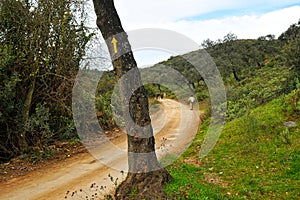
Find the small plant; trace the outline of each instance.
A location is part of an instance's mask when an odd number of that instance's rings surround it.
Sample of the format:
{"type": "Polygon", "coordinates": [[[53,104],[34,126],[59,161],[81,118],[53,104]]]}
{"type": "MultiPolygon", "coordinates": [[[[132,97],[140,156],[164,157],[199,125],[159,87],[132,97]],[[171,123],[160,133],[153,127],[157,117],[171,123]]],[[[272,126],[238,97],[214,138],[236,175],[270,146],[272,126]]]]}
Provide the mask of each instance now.
{"type": "Polygon", "coordinates": [[[108,200],[113,200],[114,199],[112,195],[108,194],[109,195],[105,195],[105,199],[108,200]]]}
{"type": "Polygon", "coordinates": [[[129,193],[129,198],[133,199],[137,197],[138,193],[137,187],[133,187],[130,194],[129,193]]]}
{"type": "Polygon", "coordinates": [[[285,144],[289,144],[290,146],[291,142],[289,135],[289,128],[287,127],[280,133],[280,137],[281,141],[285,144]]]}
{"type": "Polygon", "coordinates": [[[118,180],[120,179],[116,178],[115,178],[109,174],[108,175],[108,176],[113,184],[114,184],[114,185],[116,188],[118,184],[118,180]]]}
{"type": "MultiPolygon", "coordinates": [[[[81,189],[73,191],[74,192],[67,191],[64,198],[67,199],[78,199],[93,200],[100,199],[113,200],[114,198],[111,194],[107,194],[105,190],[107,189],[107,187],[102,185],[100,186],[96,183],[95,182],[91,184],[87,190],[81,189]]],[[[115,178],[110,174],[108,174],[108,176],[113,184],[115,188],[117,187],[119,182],[119,178],[115,178]]],[[[125,174],[124,170],[120,171],[122,178],[120,179],[124,179],[125,174]]]]}
{"type": "Polygon", "coordinates": [[[33,114],[32,115],[28,121],[25,126],[25,130],[29,133],[31,134],[32,142],[37,144],[38,146],[41,150],[45,150],[52,139],[54,135],[53,131],[51,130],[49,122],[50,116],[49,107],[48,109],[46,104],[38,104],[35,109],[35,113],[33,114]]]}
{"type": "Polygon", "coordinates": [[[92,183],[88,191],[81,189],[73,191],[74,192],[67,191],[65,197],[63,198],[68,199],[78,199],[93,200],[100,199],[104,196],[106,199],[110,199],[106,197],[109,195],[105,195],[104,191],[106,188],[106,186],[99,186],[95,183],[92,183]]]}
{"type": "Polygon", "coordinates": [[[167,152],[168,149],[167,148],[166,141],[167,143],[167,138],[163,137],[162,142],[159,148],[161,150],[167,152]]]}

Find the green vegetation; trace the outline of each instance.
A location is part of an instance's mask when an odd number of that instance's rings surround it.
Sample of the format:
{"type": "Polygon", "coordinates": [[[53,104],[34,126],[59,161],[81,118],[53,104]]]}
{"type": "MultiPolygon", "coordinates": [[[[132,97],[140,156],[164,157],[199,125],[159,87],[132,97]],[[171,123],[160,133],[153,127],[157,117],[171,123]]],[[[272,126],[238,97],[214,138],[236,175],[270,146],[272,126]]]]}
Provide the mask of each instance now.
{"type": "Polygon", "coordinates": [[[208,156],[201,160],[197,157],[209,123],[209,120],[204,121],[193,143],[180,159],[168,169],[175,179],[172,183],[168,184],[165,190],[172,196],[178,199],[296,199],[300,195],[299,191],[300,183],[299,179],[300,159],[300,137],[299,139],[300,129],[299,124],[300,122],[299,107],[295,108],[291,103],[291,99],[297,99],[298,105],[300,101],[299,89],[286,96],[283,96],[265,105],[249,111],[243,116],[227,123],[218,142],[213,150],[208,156]],[[293,120],[299,125],[295,127],[284,126],[284,123],[293,120]]]}
{"type": "Polygon", "coordinates": [[[104,72],[98,84],[97,88],[96,101],[96,105],[97,113],[96,113],[100,126],[105,130],[112,130],[116,125],[115,121],[113,119],[113,115],[111,106],[111,98],[114,87],[116,84],[116,82],[114,78],[114,74],[111,72],[104,72]]]}
{"type": "Polygon", "coordinates": [[[83,1],[71,0],[41,0],[37,1],[11,0],[1,0],[0,17],[0,90],[0,162],[6,161],[16,156],[30,152],[31,148],[37,147],[43,151],[56,140],[63,140],[76,137],[71,108],[72,90],[76,74],[83,56],[84,56],[87,44],[93,35],[83,25],[85,20],[84,16],[83,1]]]}
{"type": "MultiPolygon", "coordinates": [[[[257,40],[237,40],[231,33],[222,41],[215,42],[207,40],[204,45],[216,62],[226,85],[228,98],[227,122],[219,139],[213,150],[203,159],[199,159],[199,152],[208,128],[210,120],[207,107],[203,115],[204,120],[197,135],[192,144],[179,160],[167,168],[175,179],[166,186],[165,190],[172,199],[297,199],[300,195],[299,188],[300,150],[300,114],[299,53],[299,47],[293,44],[299,45],[300,20],[298,24],[294,24],[276,40],[272,35],[261,37],[257,40]],[[229,54],[225,51],[231,46],[229,54]],[[228,57],[220,55],[227,53],[228,57]],[[226,44],[230,40],[230,45],[226,44]]],[[[201,80],[192,84],[197,92],[198,100],[209,101],[205,94],[205,84],[201,80]]],[[[170,64],[178,63],[179,57],[170,59],[165,63],[170,64]]],[[[180,69],[180,64],[173,67],[180,69]]]]}

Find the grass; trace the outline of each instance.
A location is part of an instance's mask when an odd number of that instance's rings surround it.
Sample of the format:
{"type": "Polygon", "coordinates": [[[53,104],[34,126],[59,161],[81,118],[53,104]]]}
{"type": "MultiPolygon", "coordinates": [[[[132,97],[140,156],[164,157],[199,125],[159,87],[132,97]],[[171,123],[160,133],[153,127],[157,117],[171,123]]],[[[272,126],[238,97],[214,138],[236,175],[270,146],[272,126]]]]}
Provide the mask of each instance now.
{"type": "Polygon", "coordinates": [[[288,106],[285,97],[281,97],[263,106],[247,112],[247,114],[226,124],[221,136],[214,149],[210,152],[208,156],[201,160],[198,156],[200,148],[210,121],[206,120],[202,125],[194,141],[190,147],[177,162],[167,168],[175,180],[170,183],[166,186],[165,191],[174,199],[283,199],[295,199],[299,198],[300,178],[300,117],[293,115],[292,119],[299,125],[296,127],[284,127],[284,122],[289,121],[292,115],[286,112],[288,106]]]}
{"type": "Polygon", "coordinates": [[[168,168],[169,171],[175,180],[169,183],[165,190],[169,195],[173,199],[228,199],[223,193],[222,188],[218,187],[213,187],[203,179],[205,176],[205,169],[201,167],[188,164],[180,162],[174,164],[168,168]]]}

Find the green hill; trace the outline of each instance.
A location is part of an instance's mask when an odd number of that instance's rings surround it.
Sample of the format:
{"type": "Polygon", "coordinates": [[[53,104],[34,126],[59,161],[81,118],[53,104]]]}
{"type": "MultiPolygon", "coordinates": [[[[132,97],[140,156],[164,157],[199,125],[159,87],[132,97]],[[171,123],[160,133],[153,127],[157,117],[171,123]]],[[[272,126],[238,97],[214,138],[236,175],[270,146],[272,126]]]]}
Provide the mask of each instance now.
{"type": "Polygon", "coordinates": [[[243,116],[233,120],[227,123],[217,144],[210,154],[202,160],[198,157],[200,147],[206,133],[209,122],[209,120],[204,121],[200,128],[200,131],[190,147],[176,163],[167,168],[175,179],[164,189],[175,199],[297,199],[300,194],[299,190],[300,186],[300,114],[300,84],[297,89],[288,95],[284,95],[270,102],[265,105],[249,111],[243,116]]]}
{"type": "MultiPolygon", "coordinates": [[[[214,42],[209,40],[205,41],[203,45],[213,58],[221,74],[226,87],[227,99],[227,122],[217,143],[207,157],[200,159],[199,152],[210,122],[209,113],[209,106],[203,109],[203,122],[196,137],[190,147],[177,162],[169,166],[168,169],[174,178],[174,181],[168,184],[165,189],[172,199],[297,199],[300,195],[300,154],[299,147],[300,137],[300,84],[299,80],[300,70],[299,44],[300,38],[300,22],[292,26],[277,39],[270,35],[253,40],[237,40],[232,33],[226,36],[223,41],[214,42]]],[[[209,98],[205,83],[203,79],[190,76],[192,67],[179,55],[162,63],[183,72],[184,76],[190,81],[190,87],[195,90],[199,101],[209,102],[209,98]]]]}

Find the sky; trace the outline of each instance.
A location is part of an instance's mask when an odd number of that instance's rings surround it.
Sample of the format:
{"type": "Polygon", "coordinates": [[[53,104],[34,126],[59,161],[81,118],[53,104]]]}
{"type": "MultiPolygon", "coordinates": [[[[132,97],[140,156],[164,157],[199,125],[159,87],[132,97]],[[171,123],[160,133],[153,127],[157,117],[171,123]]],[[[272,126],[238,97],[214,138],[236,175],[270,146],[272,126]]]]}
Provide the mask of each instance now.
{"type": "MultiPolygon", "coordinates": [[[[206,39],[216,40],[221,39],[229,32],[234,33],[240,39],[253,39],[270,34],[274,34],[277,37],[289,27],[292,23],[297,23],[300,18],[300,0],[220,0],[115,0],[115,5],[125,31],[131,31],[136,29],[149,28],[160,28],[175,31],[188,37],[200,45],[206,39]]],[[[141,50],[133,52],[139,66],[154,64],[167,59],[172,54],[159,50],[141,50]]]]}

